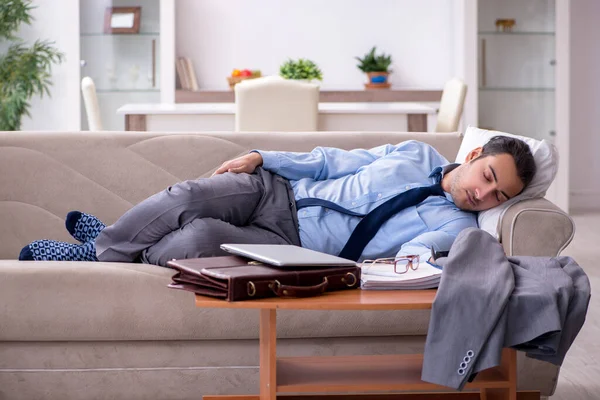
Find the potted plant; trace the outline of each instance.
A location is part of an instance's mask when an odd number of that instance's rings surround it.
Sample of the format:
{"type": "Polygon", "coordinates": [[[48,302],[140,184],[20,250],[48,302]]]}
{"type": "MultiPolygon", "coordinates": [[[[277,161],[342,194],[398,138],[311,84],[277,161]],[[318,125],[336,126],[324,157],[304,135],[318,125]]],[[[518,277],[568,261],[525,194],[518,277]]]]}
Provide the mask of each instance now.
{"type": "Polygon", "coordinates": [[[322,72],[314,62],[310,60],[301,58],[297,60],[289,59],[280,66],[280,76],[286,79],[291,79],[308,81],[317,80],[322,81],[322,72]]]}
{"type": "Polygon", "coordinates": [[[29,115],[29,99],[35,95],[49,94],[49,88],[51,84],[51,65],[61,63],[65,56],[53,46],[53,42],[38,40],[30,46],[26,44],[16,36],[21,24],[24,23],[30,25],[33,19],[31,11],[34,7],[31,0],[13,0],[0,6],[0,58],[0,131],[20,130],[23,115],[29,115]],[[4,43],[5,39],[8,43],[4,43]]]}
{"type": "Polygon", "coordinates": [[[363,58],[355,57],[359,62],[357,66],[360,70],[366,73],[368,77],[368,81],[365,85],[366,88],[372,88],[376,89],[385,88],[389,88],[388,77],[391,72],[390,66],[392,62],[391,56],[383,53],[379,55],[376,55],[376,47],[373,47],[370,52],[366,54],[363,58]]]}

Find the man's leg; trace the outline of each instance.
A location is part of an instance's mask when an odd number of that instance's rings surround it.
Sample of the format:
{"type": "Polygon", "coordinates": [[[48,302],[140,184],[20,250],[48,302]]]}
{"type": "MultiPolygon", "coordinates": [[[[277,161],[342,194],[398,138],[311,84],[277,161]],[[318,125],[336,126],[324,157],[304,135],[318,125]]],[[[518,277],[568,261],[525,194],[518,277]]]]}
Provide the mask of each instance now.
{"type": "Polygon", "coordinates": [[[142,261],[146,263],[165,266],[168,260],[231,255],[219,248],[221,243],[268,244],[290,244],[286,239],[270,231],[252,225],[239,227],[218,219],[208,218],[200,218],[192,221],[181,228],[166,235],[157,243],[146,250],[142,254],[142,261]]]}
{"type": "Polygon", "coordinates": [[[139,258],[142,251],[156,244],[167,235],[177,230],[198,218],[212,218],[224,221],[236,226],[245,226],[249,221],[265,192],[261,177],[256,174],[239,174],[228,173],[212,177],[178,183],[154,195],[135,206],[127,212],[114,224],[103,229],[96,239],[97,256],[100,261],[131,262],[139,258]]]}

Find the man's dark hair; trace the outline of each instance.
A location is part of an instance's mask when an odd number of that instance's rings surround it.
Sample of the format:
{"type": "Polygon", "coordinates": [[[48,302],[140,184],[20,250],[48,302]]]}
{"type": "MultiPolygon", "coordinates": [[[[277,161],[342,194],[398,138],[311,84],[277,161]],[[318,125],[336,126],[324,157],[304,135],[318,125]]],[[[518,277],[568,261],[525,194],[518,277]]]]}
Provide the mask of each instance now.
{"type": "Polygon", "coordinates": [[[536,172],[537,168],[533,156],[529,147],[524,141],[506,136],[494,136],[483,146],[482,153],[478,158],[502,154],[510,154],[514,159],[518,175],[525,188],[530,184],[536,172]]]}

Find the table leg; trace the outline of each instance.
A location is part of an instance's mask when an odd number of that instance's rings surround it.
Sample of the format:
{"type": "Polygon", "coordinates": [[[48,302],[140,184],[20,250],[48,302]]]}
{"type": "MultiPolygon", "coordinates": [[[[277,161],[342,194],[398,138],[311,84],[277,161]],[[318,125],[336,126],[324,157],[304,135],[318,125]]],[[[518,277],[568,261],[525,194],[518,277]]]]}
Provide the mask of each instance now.
{"type": "Polygon", "coordinates": [[[505,389],[481,389],[480,396],[480,400],[517,400],[517,379],[516,350],[505,348],[503,350],[501,362],[500,366],[498,367],[509,382],[509,387],[505,389]]]}
{"type": "Polygon", "coordinates": [[[408,132],[427,132],[427,114],[408,114],[407,118],[408,128],[408,132]]]}
{"type": "Polygon", "coordinates": [[[260,309],[260,316],[259,344],[260,348],[259,352],[260,360],[259,369],[260,367],[260,400],[276,400],[276,309],[260,309]]]}
{"type": "Polygon", "coordinates": [[[125,131],[147,131],[146,122],[146,115],[131,114],[127,114],[125,117],[125,131]]]}

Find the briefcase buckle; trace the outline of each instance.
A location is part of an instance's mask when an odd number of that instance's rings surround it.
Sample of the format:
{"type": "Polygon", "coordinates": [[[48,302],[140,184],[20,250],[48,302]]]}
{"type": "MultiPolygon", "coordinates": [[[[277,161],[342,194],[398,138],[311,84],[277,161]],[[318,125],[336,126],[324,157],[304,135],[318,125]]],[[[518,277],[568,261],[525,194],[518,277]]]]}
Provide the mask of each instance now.
{"type": "Polygon", "coordinates": [[[253,297],[256,293],[256,287],[252,281],[249,281],[247,284],[247,293],[249,297],[253,297]]]}
{"type": "Polygon", "coordinates": [[[281,284],[278,280],[274,280],[274,281],[268,284],[268,287],[276,293],[279,289],[281,285],[281,284]]]}
{"type": "Polygon", "coordinates": [[[340,280],[344,283],[349,287],[353,287],[356,284],[357,280],[356,276],[353,273],[349,272],[347,274],[346,272],[346,277],[344,277],[340,280]],[[352,277],[352,281],[351,283],[347,282],[347,277],[350,276],[352,277]]]}

